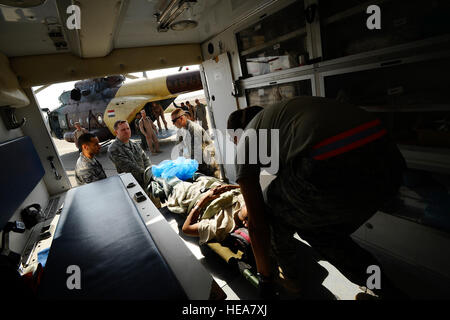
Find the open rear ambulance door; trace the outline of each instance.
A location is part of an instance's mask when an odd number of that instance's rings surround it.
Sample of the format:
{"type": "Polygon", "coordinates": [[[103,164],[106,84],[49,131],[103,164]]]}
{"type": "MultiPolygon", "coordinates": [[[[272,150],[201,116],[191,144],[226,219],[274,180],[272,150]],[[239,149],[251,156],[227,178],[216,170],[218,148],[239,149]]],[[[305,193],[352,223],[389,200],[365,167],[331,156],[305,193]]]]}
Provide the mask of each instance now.
{"type": "Polygon", "coordinates": [[[224,53],[210,60],[204,61],[201,66],[201,70],[203,85],[208,103],[208,110],[210,114],[210,118],[214,131],[214,139],[216,151],[216,160],[221,166],[222,174],[226,176],[231,182],[235,181],[235,175],[234,160],[235,152],[234,145],[226,135],[227,121],[230,114],[237,109],[237,104],[236,99],[233,95],[233,81],[231,68],[229,60],[228,53],[224,53]]]}

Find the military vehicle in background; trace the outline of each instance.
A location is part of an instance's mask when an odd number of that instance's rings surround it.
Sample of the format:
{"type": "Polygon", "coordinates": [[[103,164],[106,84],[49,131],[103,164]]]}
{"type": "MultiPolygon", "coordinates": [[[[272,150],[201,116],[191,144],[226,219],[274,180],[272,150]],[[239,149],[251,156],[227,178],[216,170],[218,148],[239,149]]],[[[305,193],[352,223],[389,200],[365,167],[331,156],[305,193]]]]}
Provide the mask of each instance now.
{"type": "Polygon", "coordinates": [[[81,126],[87,129],[98,137],[101,142],[114,138],[113,123],[122,119],[132,123],[140,110],[145,109],[148,116],[154,121],[156,120],[151,111],[151,102],[158,102],[164,110],[174,101],[179,94],[203,89],[199,71],[191,71],[157,78],[140,80],[129,84],[123,84],[125,76],[117,75],[80,81],[76,82],[73,90],[63,92],[59,97],[60,107],[48,113],[48,121],[52,134],[59,139],[63,139],[69,142],[74,142],[75,123],[79,122],[81,126]]]}
{"type": "Polygon", "coordinates": [[[79,122],[81,126],[96,134],[102,141],[112,137],[108,129],[103,122],[103,116],[106,106],[116,93],[125,80],[125,76],[119,75],[80,81],[76,82],[73,90],[69,91],[65,91],[58,97],[61,104],[57,109],[48,114],[48,119],[49,125],[54,136],[60,139],[65,139],[66,141],[73,142],[73,132],[75,129],[74,123],[79,122]]]}

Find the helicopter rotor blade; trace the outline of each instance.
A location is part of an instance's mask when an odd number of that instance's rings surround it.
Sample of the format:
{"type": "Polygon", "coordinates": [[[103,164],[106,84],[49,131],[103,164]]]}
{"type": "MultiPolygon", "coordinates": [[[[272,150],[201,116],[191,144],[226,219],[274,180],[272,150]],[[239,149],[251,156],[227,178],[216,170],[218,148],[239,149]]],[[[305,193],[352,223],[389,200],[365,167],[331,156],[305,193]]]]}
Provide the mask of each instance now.
{"type": "Polygon", "coordinates": [[[132,80],[139,79],[139,77],[129,74],[128,74],[123,75],[127,78],[132,79],[132,80]]]}
{"type": "Polygon", "coordinates": [[[51,86],[51,84],[46,84],[48,85],[44,85],[33,92],[36,94],[51,86]]]}

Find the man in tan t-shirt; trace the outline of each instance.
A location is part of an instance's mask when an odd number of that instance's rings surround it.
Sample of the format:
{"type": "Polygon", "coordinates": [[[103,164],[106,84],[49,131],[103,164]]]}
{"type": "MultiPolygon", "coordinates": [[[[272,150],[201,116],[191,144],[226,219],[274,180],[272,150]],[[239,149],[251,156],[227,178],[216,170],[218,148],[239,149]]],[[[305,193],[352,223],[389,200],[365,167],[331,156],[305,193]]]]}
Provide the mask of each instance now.
{"type": "Polygon", "coordinates": [[[158,125],[159,131],[163,131],[162,130],[161,124],[159,118],[162,120],[165,127],[166,131],[168,130],[167,123],[164,116],[164,111],[161,105],[157,102],[152,102],[151,104],[151,108],[153,115],[156,119],[158,125]]]}
{"type": "Polygon", "coordinates": [[[147,144],[152,154],[158,153],[162,153],[159,149],[159,143],[158,139],[156,135],[157,128],[156,127],[149,117],[146,116],[146,114],[145,110],[141,110],[141,120],[139,121],[139,125],[140,131],[144,134],[146,138],[147,144]]]}
{"type": "Polygon", "coordinates": [[[76,130],[74,132],[74,141],[76,146],[81,153],[81,146],[79,146],[78,141],[79,138],[82,134],[90,132],[88,130],[82,127],[81,126],[79,122],[75,122],[74,127],[75,125],[76,130]]]}

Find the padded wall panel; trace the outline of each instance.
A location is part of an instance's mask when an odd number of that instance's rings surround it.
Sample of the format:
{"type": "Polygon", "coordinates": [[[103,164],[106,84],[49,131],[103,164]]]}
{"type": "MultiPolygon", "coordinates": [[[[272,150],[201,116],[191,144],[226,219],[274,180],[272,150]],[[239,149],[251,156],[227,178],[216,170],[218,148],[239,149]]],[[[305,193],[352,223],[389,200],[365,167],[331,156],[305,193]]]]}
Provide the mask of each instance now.
{"type": "Polygon", "coordinates": [[[4,142],[0,144],[0,175],[1,179],[0,188],[0,229],[2,229],[15,212],[43,177],[45,173],[44,169],[34,146],[30,138],[26,136],[4,142]]]}

